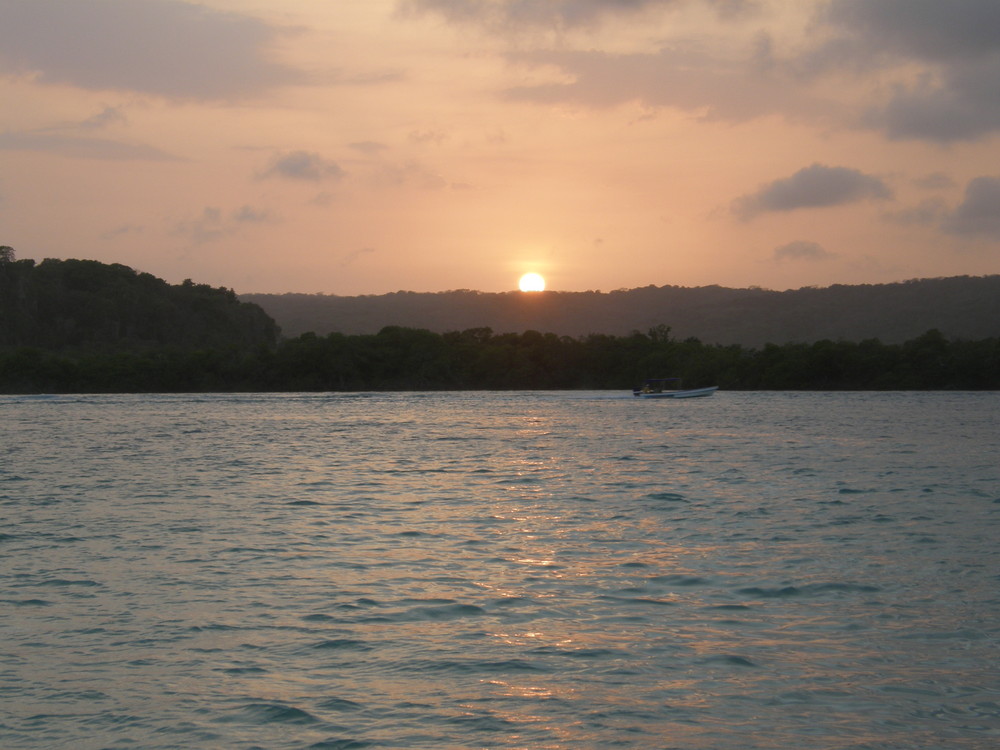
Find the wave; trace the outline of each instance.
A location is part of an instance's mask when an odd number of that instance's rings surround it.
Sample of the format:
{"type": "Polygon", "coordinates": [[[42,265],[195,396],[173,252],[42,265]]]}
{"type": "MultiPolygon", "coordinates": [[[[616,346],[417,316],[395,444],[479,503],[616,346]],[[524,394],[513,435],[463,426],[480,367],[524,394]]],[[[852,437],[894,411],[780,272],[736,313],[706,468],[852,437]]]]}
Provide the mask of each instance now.
{"type": "Polygon", "coordinates": [[[237,721],[248,721],[258,724],[308,725],[322,723],[320,719],[307,711],[296,707],[280,703],[264,702],[251,702],[238,707],[221,720],[230,722],[237,721]]]}
{"type": "Polygon", "coordinates": [[[758,598],[814,597],[832,593],[870,593],[882,591],[879,587],[873,585],[831,582],[827,583],[804,584],[799,586],[763,587],[756,586],[737,589],[737,593],[747,596],[758,598]]]}

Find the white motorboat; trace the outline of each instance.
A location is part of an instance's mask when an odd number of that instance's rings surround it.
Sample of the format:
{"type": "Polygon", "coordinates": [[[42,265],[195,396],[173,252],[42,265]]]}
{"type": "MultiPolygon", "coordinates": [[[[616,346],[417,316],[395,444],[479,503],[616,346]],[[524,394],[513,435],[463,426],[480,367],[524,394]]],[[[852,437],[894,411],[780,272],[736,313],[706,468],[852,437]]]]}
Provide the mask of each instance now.
{"type": "Polygon", "coordinates": [[[710,396],[717,390],[719,386],[712,386],[689,389],[683,389],[680,378],[653,378],[645,381],[642,387],[633,388],[633,395],[642,398],[689,398],[710,396]]]}

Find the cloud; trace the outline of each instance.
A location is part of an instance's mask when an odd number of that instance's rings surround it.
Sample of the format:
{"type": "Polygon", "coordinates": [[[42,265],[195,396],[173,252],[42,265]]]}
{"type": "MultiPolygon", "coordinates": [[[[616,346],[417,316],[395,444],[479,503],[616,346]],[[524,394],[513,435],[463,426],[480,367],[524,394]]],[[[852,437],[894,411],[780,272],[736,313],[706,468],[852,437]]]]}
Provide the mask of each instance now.
{"type": "Polygon", "coordinates": [[[350,148],[358,152],[367,156],[375,156],[385,151],[388,147],[386,144],[373,141],[361,141],[359,142],[353,142],[348,145],[350,148]]]}
{"type": "Polygon", "coordinates": [[[1000,51],[1000,38],[997,33],[1000,23],[1000,5],[993,0],[862,0],[833,0],[826,11],[826,20],[842,27],[861,40],[870,51],[889,52],[917,59],[945,61],[980,58],[1000,51]]]}
{"type": "Polygon", "coordinates": [[[273,214],[266,209],[260,209],[245,205],[233,212],[232,217],[233,221],[243,224],[250,224],[271,223],[276,220],[273,214]]]}
{"type": "Polygon", "coordinates": [[[268,58],[271,48],[283,31],[250,16],[219,11],[179,0],[6,0],[0,4],[0,73],[34,76],[41,83],[64,84],[86,89],[130,91],[182,99],[225,99],[254,95],[276,86],[302,81],[303,75],[268,58]]]}
{"type": "Polygon", "coordinates": [[[534,51],[509,53],[512,62],[539,68],[554,67],[570,80],[562,82],[516,87],[504,92],[509,99],[539,103],[567,102],[598,108],[616,106],[633,100],[650,107],[670,107],[697,113],[705,119],[743,121],[776,112],[818,114],[829,106],[801,89],[780,70],[770,70],[758,60],[759,52],[752,49],[720,54],[696,45],[679,44],[651,53],[614,54],[598,51],[534,51]]]}
{"type": "Polygon", "coordinates": [[[116,161],[134,160],[143,161],[170,161],[178,158],[149,145],[106,139],[42,131],[29,132],[13,132],[0,134],[0,150],[44,152],[68,157],[116,161]]]}
{"type": "Polygon", "coordinates": [[[318,182],[329,179],[341,179],[345,174],[344,170],[335,162],[325,158],[317,153],[300,150],[276,156],[272,161],[270,166],[259,176],[263,178],[278,177],[297,180],[318,182]]]}
{"type": "Polygon", "coordinates": [[[226,227],[221,210],[215,207],[205,207],[199,216],[189,220],[178,222],[170,233],[175,236],[185,236],[196,244],[203,244],[221,239],[231,233],[230,229],[226,227]]]}
{"type": "Polygon", "coordinates": [[[434,13],[455,24],[478,26],[499,34],[526,31],[510,42],[503,56],[512,63],[549,74],[554,70],[559,74],[558,82],[515,86],[503,92],[506,99],[541,104],[569,103],[592,108],[608,108],[635,101],[649,108],[672,107],[712,120],[742,121],[774,113],[826,117],[832,102],[821,100],[812,88],[803,87],[790,68],[777,62],[772,37],[758,25],[739,24],[765,5],[755,0],[409,0],[403,6],[415,12],[434,13]],[[586,49],[574,49],[570,31],[624,18],[648,28],[648,39],[664,40],[658,50],[635,52],[596,46],[593,36],[583,37],[586,49]],[[683,36],[671,19],[661,17],[666,12],[677,12],[680,30],[692,17],[703,21],[697,37],[683,36]],[[703,8],[711,8],[722,24],[704,24],[703,8]],[[649,12],[649,24],[634,17],[649,12]],[[555,37],[545,32],[553,30],[559,34],[555,37]]]}
{"type": "Polygon", "coordinates": [[[479,25],[491,30],[515,31],[536,28],[562,30],[594,26],[608,17],[638,14],[645,11],[673,7],[684,4],[702,4],[714,9],[719,18],[732,18],[744,16],[757,7],[758,0],[402,0],[399,4],[400,9],[411,14],[433,13],[445,18],[449,23],[479,25]]]}
{"type": "Polygon", "coordinates": [[[430,144],[439,146],[448,140],[449,136],[446,132],[434,130],[429,130],[425,131],[410,131],[408,138],[410,143],[416,145],[421,145],[430,144]]]}
{"type": "Polygon", "coordinates": [[[147,144],[94,136],[94,132],[112,129],[113,125],[126,123],[127,119],[122,111],[114,107],[105,107],[100,113],[81,121],[62,122],[47,127],[21,132],[8,132],[0,134],[0,150],[41,152],[67,157],[114,161],[173,161],[179,158],[147,144]]]}
{"type": "Polygon", "coordinates": [[[874,112],[876,121],[881,121],[889,137],[896,140],[918,139],[944,143],[981,138],[1000,129],[1000,54],[995,59],[973,64],[965,63],[949,66],[944,72],[940,83],[926,82],[915,88],[899,90],[882,109],[874,112]]]}
{"type": "Polygon", "coordinates": [[[372,247],[364,247],[348,253],[343,256],[339,265],[342,267],[348,267],[355,264],[362,256],[377,252],[372,247]]]}
{"type": "Polygon", "coordinates": [[[140,234],[144,233],[145,229],[142,225],[128,223],[114,228],[100,235],[100,239],[109,240],[121,237],[140,234]]]}
{"type": "Polygon", "coordinates": [[[949,234],[980,237],[1000,241],[1000,177],[981,176],[972,180],[967,185],[963,201],[942,224],[942,229],[949,234]]]}
{"type": "Polygon", "coordinates": [[[917,139],[943,143],[977,139],[1000,130],[1000,33],[1000,2],[988,0],[832,0],[823,19],[836,33],[834,39],[812,58],[861,68],[889,70],[899,68],[901,77],[886,103],[872,109],[868,122],[883,129],[891,139],[917,139]],[[919,73],[916,84],[912,82],[915,64],[919,73]]]}
{"type": "Polygon", "coordinates": [[[436,190],[448,187],[449,183],[442,175],[419,162],[411,160],[404,163],[392,165],[388,164],[382,165],[376,178],[384,185],[398,187],[410,186],[425,190],[436,190]]]}
{"type": "Polygon", "coordinates": [[[610,107],[633,101],[652,108],[672,107],[710,119],[738,122],[776,113],[877,130],[894,140],[916,139],[940,143],[980,139],[1000,130],[1000,33],[1000,2],[988,0],[816,0],[802,40],[794,41],[781,4],[768,4],[739,0],[407,0],[401,6],[415,14],[433,13],[454,24],[480,27],[494,33],[518,35],[507,51],[509,61],[541,71],[557,71],[562,80],[514,87],[504,93],[508,99],[544,104],[569,103],[593,108],[610,107]],[[588,29],[618,18],[634,18],[649,12],[649,38],[666,38],[658,52],[632,52],[594,46],[594,37],[586,37],[587,49],[573,49],[573,29],[588,29]],[[685,36],[684,23],[705,7],[712,7],[721,23],[714,28],[702,22],[699,37],[685,36]],[[676,12],[680,24],[662,16],[665,11],[676,12]],[[847,81],[833,76],[846,70],[853,74],[847,81]]]}
{"type": "Polygon", "coordinates": [[[757,192],[744,196],[734,201],[733,211],[744,220],[748,220],[762,213],[791,211],[795,209],[837,206],[870,199],[887,199],[891,197],[891,191],[881,179],[850,168],[814,164],[800,170],[790,177],[777,180],[762,186],[757,192]]]}
{"type": "Polygon", "coordinates": [[[493,29],[513,29],[533,27],[571,28],[593,24],[607,15],[636,12],[649,8],[675,5],[678,0],[531,0],[527,2],[523,0],[409,0],[399,5],[403,10],[413,13],[436,13],[452,23],[481,25],[493,29]]]}
{"type": "Polygon", "coordinates": [[[906,226],[928,226],[937,225],[948,213],[945,201],[937,196],[923,200],[916,206],[884,214],[884,218],[895,223],[906,226]]]}
{"type": "Polygon", "coordinates": [[[101,112],[77,124],[78,127],[83,130],[98,130],[103,129],[115,124],[125,124],[129,120],[119,108],[107,106],[101,112]]]}
{"type": "Polygon", "coordinates": [[[913,180],[913,184],[921,188],[930,190],[945,189],[954,187],[956,182],[948,175],[942,172],[934,172],[913,180]]]}
{"type": "Polygon", "coordinates": [[[836,256],[826,250],[819,244],[813,241],[797,240],[775,248],[773,258],[776,262],[791,261],[818,261],[830,259],[836,256]]]}
{"type": "Polygon", "coordinates": [[[171,230],[171,235],[185,237],[195,244],[204,244],[216,241],[238,233],[243,226],[254,224],[269,223],[277,221],[269,211],[245,205],[233,211],[227,217],[219,207],[206,206],[199,215],[192,219],[177,222],[171,230]]]}

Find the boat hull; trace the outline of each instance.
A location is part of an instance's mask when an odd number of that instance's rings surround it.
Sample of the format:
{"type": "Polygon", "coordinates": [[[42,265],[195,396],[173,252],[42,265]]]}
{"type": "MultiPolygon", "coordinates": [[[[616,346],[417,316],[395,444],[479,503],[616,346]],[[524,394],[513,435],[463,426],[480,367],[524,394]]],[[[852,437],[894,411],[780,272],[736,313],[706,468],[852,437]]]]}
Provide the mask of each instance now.
{"type": "Polygon", "coordinates": [[[634,392],[634,396],[642,398],[689,398],[704,397],[712,395],[718,389],[718,385],[709,387],[693,389],[671,391],[651,392],[644,392],[640,391],[634,392]]]}

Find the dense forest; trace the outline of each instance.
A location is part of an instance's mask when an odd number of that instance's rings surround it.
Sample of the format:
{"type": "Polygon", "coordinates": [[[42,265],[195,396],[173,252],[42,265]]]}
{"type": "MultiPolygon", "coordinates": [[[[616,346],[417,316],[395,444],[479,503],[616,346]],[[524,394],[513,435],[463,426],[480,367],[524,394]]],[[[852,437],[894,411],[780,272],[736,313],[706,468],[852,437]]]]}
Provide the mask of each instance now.
{"type": "Polygon", "coordinates": [[[935,328],[949,338],[978,339],[1000,336],[1000,276],[925,279],[889,284],[805,288],[780,292],[756,288],[652,286],[607,292],[484,293],[466,290],[435,293],[396,292],[391,294],[350,297],[316,294],[241,294],[241,299],[257,303],[276,320],[287,337],[309,332],[354,334],[377,333],[382,327],[401,324],[440,332],[486,327],[503,332],[537,330],[578,337],[593,333],[625,335],[668,323],[678,338],[696,337],[708,343],[760,347],[768,343],[811,343],[826,339],[858,341],[875,338],[887,343],[902,343],[935,328]]]}
{"type": "Polygon", "coordinates": [[[0,248],[0,389],[1,393],[434,390],[479,389],[629,389],[648,377],[682,377],[686,386],[718,385],[724,389],[1000,389],[1000,336],[972,340],[948,337],[935,328],[898,344],[871,338],[854,342],[828,339],[807,343],[767,344],[761,347],[709,344],[692,337],[678,338],[666,321],[622,335],[599,333],[574,336],[532,330],[498,333],[487,327],[441,332],[390,324],[374,334],[307,333],[280,340],[276,325],[259,307],[240,301],[232,291],[185,282],[176,286],[126,267],[87,261],[16,261],[10,248],[0,248]]]}
{"type": "Polygon", "coordinates": [[[4,246],[0,248],[0,347],[29,346],[48,351],[81,352],[134,350],[165,347],[191,348],[234,348],[242,350],[276,346],[280,332],[276,323],[255,304],[240,301],[233,291],[186,281],[174,286],[150,274],[137,272],[127,266],[87,260],[44,260],[36,265],[34,260],[15,260],[13,248],[4,246]]]}
{"type": "Polygon", "coordinates": [[[760,349],[704,344],[694,339],[675,340],[665,326],[620,337],[600,334],[577,338],[533,331],[497,334],[485,328],[440,334],[420,329],[386,327],[377,334],[315,336],[311,333],[283,341],[275,349],[166,348],[67,355],[28,347],[0,349],[0,393],[108,392],[452,390],[465,389],[629,389],[647,377],[680,376],[687,386],[718,385],[727,390],[788,389],[1000,389],[1000,339],[951,341],[933,330],[902,344],[884,344],[874,339],[857,343],[826,341],[803,344],[768,345],[760,349]]]}

